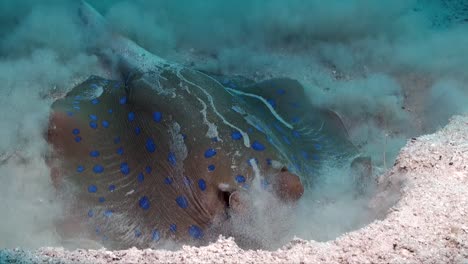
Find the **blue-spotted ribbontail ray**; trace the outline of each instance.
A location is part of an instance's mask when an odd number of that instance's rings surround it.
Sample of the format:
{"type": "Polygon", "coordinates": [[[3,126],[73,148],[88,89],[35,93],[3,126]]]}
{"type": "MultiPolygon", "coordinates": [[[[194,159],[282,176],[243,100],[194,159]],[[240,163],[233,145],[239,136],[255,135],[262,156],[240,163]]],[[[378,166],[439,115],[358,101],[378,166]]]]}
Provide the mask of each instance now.
{"type": "Polygon", "coordinates": [[[217,231],[229,217],[232,208],[240,208],[234,203],[256,198],[256,191],[272,192],[284,202],[294,203],[313,183],[325,161],[344,164],[358,155],[357,150],[347,139],[346,131],[335,113],[311,105],[305,98],[303,88],[298,82],[288,79],[275,79],[257,83],[247,81],[242,83],[168,62],[148,52],[129,40],[108,31],[102,18],[84,2],[80,9],[80,16],[91,34],[98,34],[102,39],[90,48],[112,72],[105,78],[93,76],[72,89],[66,96],[56,101],[52,106],[48,137],[53,149],[50,162],[54,181],[58,189],[75,198],[71,210],[77,212],[79,221],[84,222],[96,237],[105,241],[112,247],[153,246],[163,239],[189,242],[206,241],[218,235],[217,231]]]}

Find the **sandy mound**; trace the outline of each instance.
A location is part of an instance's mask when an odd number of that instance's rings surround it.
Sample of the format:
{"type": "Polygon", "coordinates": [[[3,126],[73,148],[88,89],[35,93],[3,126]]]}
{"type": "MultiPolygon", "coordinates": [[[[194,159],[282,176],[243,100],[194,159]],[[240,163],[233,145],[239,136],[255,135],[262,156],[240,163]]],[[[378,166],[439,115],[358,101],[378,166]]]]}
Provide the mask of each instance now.
{"type": "Polygon", "coordinates": [[[256,251],[240,249],[232,239],[220,237],[216,243],[200,248],[185,246],[181,251],[150,250],[138,250],[134,248],[120,251],[94,250],[81,250],[69,251],[59,248],[42,248],[37,253],[51,261],[79,263],[203,263],[211,262],[222,263],[283,263],[287,262],[302,263],[389,263],[468,263],[468,115],[454,117],[445,128],[434,134],[411,139],[402,150],[392,170],[381,177],[379,195],[373,199],[372,206],[376,208],[391,196],[399,196],[400,200],[390,210],[385,220],[377,220],[362,229],[343,235],[335,240],[324,243],[296,239],[277,251],[256,251]]]}

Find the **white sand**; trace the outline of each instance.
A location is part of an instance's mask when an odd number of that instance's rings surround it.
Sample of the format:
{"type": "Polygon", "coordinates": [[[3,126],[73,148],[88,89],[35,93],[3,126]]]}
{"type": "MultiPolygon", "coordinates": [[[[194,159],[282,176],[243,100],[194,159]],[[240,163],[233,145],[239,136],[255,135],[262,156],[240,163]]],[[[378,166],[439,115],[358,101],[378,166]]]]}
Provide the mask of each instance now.
{"type": "Polygon", "coordinates": [[[454,117],[448,126],[436,133],[410,140],[400,153],[395,165],[391,170],[380,178],[380,193],[373,199],[372,204],[376,209],[390,196],[395,196],[395,192],[401,194],[400,200],[390,210],[383,221],[376,220],[364,228],[343,235],[335,240],[324,243],[296,239],[277,251],[245,251],[239,248],[232,239],[220,238],[216,243],[200,248],[186,246],[178,251],[153,250],[149,249],[143,250],[132,249],[119,251],[95,250],[81,250],[69,251],[59,248],[42,248],[36,253],[54,260],[76,263],[249,263],[415,263],[468,263],[468,115],[454,117]]]}

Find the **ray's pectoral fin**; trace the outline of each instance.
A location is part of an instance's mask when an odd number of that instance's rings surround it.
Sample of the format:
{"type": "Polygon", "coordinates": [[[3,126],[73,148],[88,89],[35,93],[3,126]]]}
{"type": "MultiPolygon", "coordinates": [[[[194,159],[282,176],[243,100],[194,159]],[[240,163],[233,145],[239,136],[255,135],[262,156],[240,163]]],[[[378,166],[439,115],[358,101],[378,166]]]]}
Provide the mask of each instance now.
{"type": "Polygon", "coordinates": [[[286,78],[276,78],[236,89],[230,89],[233,93],[237,93],[244,98],[250,98],[253,105],[254,104],[264,108],[262,112],[270,112],[275,115],[275,120],[273,132],[280,134],[279,138],[283,140],[286,145],[307,146],[315,146],[306,150],[311,156],[313,155],[322,160],[329,156],[322,156],[322,153],[338,152],[349,154],[353,156],[357,151],[356,147],[350,142],[346,128],[339,114],[329,109],[313,104],[312,100],[306,100],[311,96],[298,81],[286,78]],[[323,151],[318,151],[314,150],[315,147],[320,145],[323,151]]]}

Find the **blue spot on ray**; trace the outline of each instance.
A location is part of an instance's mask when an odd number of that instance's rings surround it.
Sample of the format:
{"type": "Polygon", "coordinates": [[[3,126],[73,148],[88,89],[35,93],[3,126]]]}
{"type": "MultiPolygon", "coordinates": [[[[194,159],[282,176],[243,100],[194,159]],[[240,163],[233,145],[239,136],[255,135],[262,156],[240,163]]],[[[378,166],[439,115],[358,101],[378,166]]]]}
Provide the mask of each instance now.
{"type": "Polygon", "coordinates": [[[130,121],[134,121],[135,117],[135,113],[133,112],[129,112],[128,115],[128,120],[130,121]]]}
{"type": "Polygon", "coordinates": [[[72,134],[74,135],[78,135],[80,132],[80,130],[76,128],[72,130],[72,134]]]}
{"type": "Polygon", "coordinates": [[[144,210],[148,210],[150,207],[150,202],[147,196],[144,196],[140,198],[138,203],[141,209],[142,208],[144,210]]]}
{"type": "Polygon", "coordinates": [[[111,184],[113,185],[109,185],[108,190],[111,192],[115,191],[116,188],[115,185],[111,184]]]}
{"type": "Polygon", "coordinates": [[[117,150],[117,154],[122,155],[123,155],[124,151],[122,147],[119,147],[117,150]]]}
{"type": "Polygon", "coordinates": [[[166,177],[164,181],[164,183],[170,185],[168,184],[172,184],[173,181],[172,178],[168,177],[166,177]]]}
{"type": "Polygon", "coordinates": [[[88,192],[91,193],[96,193],[97,191],[97,187],[94,185],[89,185],[88,188],[88,192]]]}
{"type": "Polygon", "coordinates": [[[98,104],[99,102],[100,101],[96,98],[92,100],[91,99],[91,103],[94,105],[98,104]]]}
{"type": "Polygon", "coordinates": [[[124,162],[120,164],[120,170],[122,174],[127,175],[130,173],[130,169],[127,163],[125,162],[124,162]]]}
{"type": "Polygon", "coordinates": [[[82,165],[78,165],[77,168],[76,172],[77,171],[79,173],[83,172],[84,171],[84,167],[82,165]]]}
{"type": "Polygon", "coordinates": [[[96,129],[98,126],[96,122],[94,121],[90,121],[89,124],[90,127],[94,129],[96,129]]]}
{"type": "Polygon", "coordinates": [[[276,101],[273,99],[267,99],[267,102],[274,108],[276,108],[276,101]]]}
{"type": "Polygon", "coordinates": [[[208,171],[212,172],[213,171],[215,170],[215,165],[212,164],[208,166],[208,171]]]}
{"type": "Polygon", "coordinates": [[[100,156],[100,152],[96,150],[92,150],[94,151],[91,151],[89,155],[92,157],[96,157],[100,156]]]}
{"type": "Polygon", "coordinates": [[[237,175],[235,178],[236,182],[240,183],[244,183],[246,180],[244,176],[242,175],[237,175]]]}
{"type": "Polygon", "coordinates": [[[102,125],[104,128],[108,128],[109,126],[109,122],[105,120],[102,121],[102,125]]]}
{"type": "Polygon", "coordinates": [[[176,164],[176,158],[174,153],[173,152],[169,152],[168,157],[168,161],[171,165],[175,166],[176,164]]]}
{"type": "Polygon", "coordinates": [[[135,127],[134,131],[136,135],[138,135],[142,132],[141,131],[140,127],[135,127]]]}
{"type": "Polygon", "coordinates": [[[98,120],[98,117],[96,115],[92,114],[90,114],[89,117],[91,120],[96,121],[98,120]]]}
{"type": "Polygon", "coordinates": [[[206,181],[203,179],[199,179],[198,181],[198,185],[201,191],[205,191],[206,189],[206,181]]]}
{"type": "Polygon", "coordinates": [[[206,150],[204,154],[205,158],[210,158],[216,155],[217,153],[215,149],[210,149],[206,150]]]}
{"type": "Polygon", "coordinates": [[[142,232],[138,229],[134,231],[135,235],[136,238],[137,236],[137,238],[141,236],[142,234],[142,232]]]}
{"type": "Polygon", "coordinates": [[[203,237],[203,232],[200,227],[199,227],[195,225],[192,225],[190,226],[188,231],[190,236],[196,239],[199,239],[203,237]]]}
{"type": "Polygon", "coordinates": [[[98,164],[99,165],[95,165],[93,168],[93,172],[97,174],[99,174],[103,172],[104,171],[104,167],[103,166],[98,164]]]}
{"type": "Polygon", "coordinates": [[[240,140],[242,138],[242,134],[238,131],[235,131],[231,133],[231,138],[234,140],[240,140]]]}
{"type": "Polygon", "coordinates": [[[109,217],[111,217],[113,213],[113,211],[111,210],[105,210],[104,212],[104,216],[109,217]]]}
{"type": "Polygon", "coordinates": [[[299,132],[294,130],[292,133],[294,137],[299,138],[300,137],[300,133],[299,132]]]}
{"type": "Polygon", "coordinates": [[[172,232],[176,232],[177,230],[177,225],[175,224],[171,224],[169,230],[172,232]]]}
{"type": "Polygon", "coordinates": [[[121,97],[119,100],[119,103],[122,104],[122,105],[127,103],[127,97],[123,96],[125,97],[121,97]]]}
{"type": "Polygon", "coordinates": [[[104,197],[100,197],[99,196],[98,201],[101,203],[105,202],[105,198],[104,197]]]}
{"type": "Polygon", "coordinates": [[[153,120],[158,123],[162,120],[162,113],[160,112],[153,112],[153,120]]]}
{"type": "Polygon", "coordinates": [[[155,229],[154,231],[153,229],[152,236],[152,240],[155,241],[159,241],[160,239],[160,234],[159,230],[155,229]]]}
{"type": "Polygon", "coordinates": [[[281,125],[275,122],[273,125],[275,128],[276,129],[280,132],[284,134],[285,134],[285,130],[280,126],[281,125]]]}
{"type": "Polygon", "coordinates": [[[153,153],[155,152],[156,148],[156,146],[153,140],[154,139],[148,138],[147,138],[145,143],[145,147],[148,152],[153,153]]]}
{"type": "Polygon", "coordinates": [[[76,136],[75,138],[75,142],[77,142],[77,143],[81,141],[83,139],[79,136],[76,136]]]}
{"type": "Polygon", "coordinates": [[[112,109],[108,109],[108,113],[113,113],[113,110],[112,109]]]}
{"type": "Polygon", "coordinates": [[[144,177],[143,173],[139,173],[137,177],[138,182],[140,182],[140,183],[144,181],[144,177]]]}
{"type": "Polygon", "coordinates": [[[291,107],[295,108],[299,108],[300,106],[300,104],[296,102],[292,102],[290,103],[291,107]]]}
{"type": "Polygon", "coordinates": [[[146,166],[145,170],[147,174],[151,173],[152,170],[151,166],[146,166]]]}
{"type": "Polygon", "coordinates": [[[254,141],[251,146],[254,150],[259,151],[264,151],[266,149],[264,145],[257,141],[254,141]]]}
{"type": "Polygon", "coordinates": [[[188,203],[187,199],[183,196],[178,196],[176,199],[176,204],[177,202],[178,206],[184,209],[188,207],[188,203]]]}
{"type": "Polygon", "coordinates": [[[116,144],[120,143],[120,137],[115,137],[114,140],[114,144],[116,144]]]}
{"type": "Polygon", "coordinates": [[[89,211],[88,209],[88,217],[93,217],[94,216],[94,212],[91,208],[89,211]]]}

